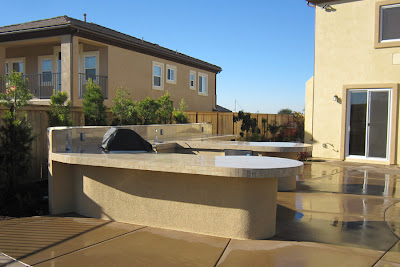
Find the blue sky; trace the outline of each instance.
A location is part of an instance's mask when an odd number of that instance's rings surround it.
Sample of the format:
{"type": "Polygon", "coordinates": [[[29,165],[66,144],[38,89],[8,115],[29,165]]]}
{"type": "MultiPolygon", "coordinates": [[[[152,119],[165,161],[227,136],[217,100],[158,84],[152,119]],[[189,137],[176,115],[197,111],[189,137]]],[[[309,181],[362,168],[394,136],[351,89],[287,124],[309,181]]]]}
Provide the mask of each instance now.
{"type": "Polygon", "coordinates": [[[305,99],[305,83],[313,74],[314,40],[314,8],[308,7],[305,0],[272,1],[264,0],[208,0],[196,1],[188,0],[118,1],[69,0],[65,2],[48,1],[24,1],[7,5],[7,12],[2,12],[0,19],[0,26],[65,15],[83,20],[83,13],[87,13],[88,21],[146,40],[222,67],[223,71],[217,75],[217,99],[218,104],[233,110],[235,98],[239,102],[238,110],[243,109],[248,112],[275,113],[280,109],[287,107],[297,111],[303,111],[305,99]]]}

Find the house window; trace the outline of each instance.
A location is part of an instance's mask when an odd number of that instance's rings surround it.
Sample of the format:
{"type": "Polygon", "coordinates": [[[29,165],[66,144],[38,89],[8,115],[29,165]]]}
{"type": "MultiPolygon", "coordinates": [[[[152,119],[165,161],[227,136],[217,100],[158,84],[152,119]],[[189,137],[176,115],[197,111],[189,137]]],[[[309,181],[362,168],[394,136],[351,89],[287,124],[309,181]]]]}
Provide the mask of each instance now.
{"type": "Polygon", "coordinates": [[[5,68],[6,74],[9,74],[11,71],[21,73],[23,74],[24,72],[24,65],[25,59],[23,58],[10,58],[12,59],[7,59],[5,63],[5,68]]]}
{"type": "Polygon", "coordinates": [[[96,56],[85,56],[85,60],[84,65],[85,70],[86,80],[92,79],[94,82],[96,79],[97,69],[96,56]]]}
{"type": "Polygon", "coordinates": [[[198,76],[198,94],[201,95],[208,95],[208,88],[207,84],[208,76],[207,74],[199,73],[198,76]]]}
{"type": "Polygon", "coordinates": [[[381,6],[380,11],[380,41],[382,42],[399,41],[400,39],[400,4],[394,4],[392,5],[385,5],[381,6]]]}
{"type": "Polygon", "coordinates": [[[171,83],[176,84],[176,74],[177,76],[176,66],[168,65],[167,63],[166,68],[166,79],[167,77],[166,81],[167,83],[171,83]]]}
{"type": "Polygon", "coordinates": [[[42,83],[51,82],[52,82],[52,61],[51,57],[53,56],[42,56],[38,58],[39,64],[40,73],[42,74],[41,81],[42,83]]]}
{"type": "Polygon", "coordinates": [[[190,89],[195,90],[196,86],[196,72],[194,71],[190,71],[190,82],[189,80],[190,89]]]}
{"type": "Polygon", "coordinates": [[[163,63],[155,62],[153,60],[153,75],[152,84],[152,88],[156,90],[163,90],[163,75],[162,77],[164,65],[163,63]]]}
{"type": "Polygon", "coordinates": [[[7,76],[9,72],[8,67],[8,63],[5,63],[5,73],[7,76]]]}

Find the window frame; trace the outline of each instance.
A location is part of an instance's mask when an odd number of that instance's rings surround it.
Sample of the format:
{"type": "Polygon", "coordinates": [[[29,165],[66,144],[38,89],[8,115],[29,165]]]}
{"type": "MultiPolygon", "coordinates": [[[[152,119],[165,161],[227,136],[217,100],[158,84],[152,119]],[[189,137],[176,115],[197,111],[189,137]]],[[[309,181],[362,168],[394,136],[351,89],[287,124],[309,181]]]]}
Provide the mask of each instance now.
{"type": "Polygon", "coordinates": [[[176,84],[177,78],[177,67],[173,65],[166,64],[166,73],[165,75],[166,79],[166,83],[175,84],[176,84]],[[172,80],[168,78],[168,72],[169,70],[173,70],[174,75],[173,76],[174,79],[172,80]]]}
{"type": "Polygon", "coordinates": [[[208,74],[203,73],[199,72],[198,73],[198,84],[197,89],[198,95],[204,96],[208,96],[208,74]],[[199,77],[204,77],[206,82],[205,85],[205,92],[200,92],[200,80],[201,78],[199,77]]]}
{"type": "MultiPolygon", "coordinates": [[[[38,74],[42,74],[43,76],[43,68],[42,61],[45,60],[50,60],[51,62],[51,69],[50,76],[51,74],[51,79],[53,79],[54,67],[55,67],[53,63],[54,61],[54,55],[48,55],[44,56],[38,56],[38,74]]],[[[43,81],[43,77],[41,80],[40,78],[40,84],[43,85],[48,85],[52,84],[53,81],[52,80],[48,82],[43,81]]]]}
{"type": "Polygon", "coordinates": [[[23,71],[20,73],[25,74],[26,74],[26,62],[25,57],[22,57],[18,58],[9,58],[5,60],[5,64],[7,64],[6,70],[7,69],[8,69],[8,73],[6,73],[7,75],[13,70],[12,65],[14,63],[22,62],[23,66],[23,71]]]}
{"type": "Polygon", "coordinates": [[[382,26],[382,15],[381,17],[382,12],[381,12],[383,7],[386,6],[400,5],[400,1],[398,0],[387,0],[385,1],[376,2],[375,7],[375,48],[377,48],[400,47],[400,37],[399,39],[389,40],[382,40],[382,36],[381,32],[382,26]]]}
{"type": "Polygon", "coordinates": [[[190,70],[189,75],[189,89],[194,90],[196,90],[196,71],[192,70],[190,70]],[[191,76],[193,73],[193,87],[191,84],[191,80],[192,82],[191,76]]]}
{"type": "Polygon", "coordinates": [[[152,64],[152,89],[157,90],[164,90],[164,76],[163,78],[164,72],[164,63],[159,62],[155,61],[153,61],[152,64]],[[160,86],[156,86],[154,83],[154,76],[155,78],[154,67],[157,66],[161,68],[161,73],[160,71],[161,76],[160,77],[160,86]]]}

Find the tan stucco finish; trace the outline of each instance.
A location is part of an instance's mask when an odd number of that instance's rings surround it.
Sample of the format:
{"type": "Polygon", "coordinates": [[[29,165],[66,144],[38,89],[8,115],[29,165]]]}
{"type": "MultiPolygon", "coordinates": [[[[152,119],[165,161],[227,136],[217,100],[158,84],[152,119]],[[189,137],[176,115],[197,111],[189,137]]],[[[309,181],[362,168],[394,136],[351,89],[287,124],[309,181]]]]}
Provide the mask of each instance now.
{"type": "MultiPolygon", "coordinates": [[[[345,103],[346,97],[343,93],[343,86],[355,87],[352,85],[362,85],[366,88],[386,88],[389,83],[393,89],[400,81],[400,65],[393,65],[393,53],[400,53],[400,47],[376,48],[376,7],[382,1],[364,0],[329,4],[336,10],[332,12],[327,12],[320,8],[316,8],[315,44],[315,66],[313,84],[310,80],[306,86],[306,115],[305,132],[306,142],[313,143],[313,157],[344,159],[344,151],[345,137],[343,133],[343,126],[345,122],[345,103]],[[339,96],[339,102],[332,101],[335,95],[339,96]],[[325,148],[322,144],[328,144],[325,148]]],[[[392,126],[391,147],[397,147],[396,140],[399,134],[397,130],[397,121],[392,126]]],[[[393,92],[393,107],[397,107],[398,99],[397,93],[393,92]]],[[[390,163],[398,162],[394,160],[396,155],[390,155],[390,163]]],[[[396,116],[398,111],[393,110],[396,116]]]]}
{"type": "Polygon", "coordinates": [[[277,179],[245,179],[229,177],[219,177],[133,170],[65,164],[53,161],[53,171],[49,191],[58,192],[51,195],[50,213],[54,214],[74,211],[90,217],[116,220],[116,221],[219,236],[243,239],[260,239],[274,236],[275,230],[277,179]]]}

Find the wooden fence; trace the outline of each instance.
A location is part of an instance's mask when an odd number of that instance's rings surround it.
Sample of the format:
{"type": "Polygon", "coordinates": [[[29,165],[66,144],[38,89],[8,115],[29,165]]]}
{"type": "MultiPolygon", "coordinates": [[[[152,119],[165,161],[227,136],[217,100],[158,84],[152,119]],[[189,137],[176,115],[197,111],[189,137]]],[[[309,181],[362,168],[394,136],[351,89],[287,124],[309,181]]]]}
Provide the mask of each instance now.
{"type": "MultiPolygon", "coordinates": [[[[48,165],[47,160],[48,151],[47,140],[48,116],[49,106],[32,105],[25,108],[29,122],[32,128],[35,139],[32,146],[32,168],[30,172],[21,182],[25,182],[43,179],[47,179],[48,174],[47,165],[48,165]]],[[[233,116],[237,116],[237,113],[207,112],[186,112],[189,118],[190,123],[212,123],[213,134],[225,135],[230,134],[238,135],[240,132],[241,122],[233,123],[233,116]]],[[[279,124],[284,124],[293,120],[293,115],[261,114],[252,114],[251,116],[257,119],[259,128],[262,129],[262,120],[263,118],[267,119],[268,123],[275,121],[279,124]]],[[[84,126],[84,116],[82,108],[72,108],[72,117],[75,126],[84,126]]],[[[0,106],[0,116],[3,116],[7,108],[0,106]]],[[[110,119],[112,114],[108,111],[110,119]]],[[[0,126],[4,123],[0,120],[0,126]]],[[[268,135],[268,139],[272,136],[268,135]]]]}

